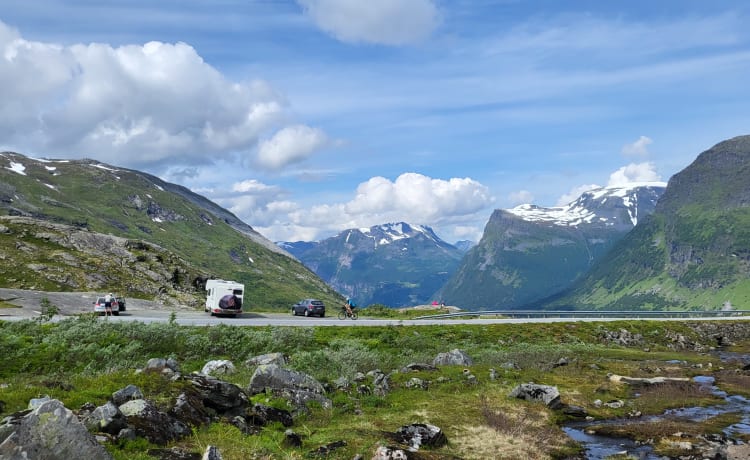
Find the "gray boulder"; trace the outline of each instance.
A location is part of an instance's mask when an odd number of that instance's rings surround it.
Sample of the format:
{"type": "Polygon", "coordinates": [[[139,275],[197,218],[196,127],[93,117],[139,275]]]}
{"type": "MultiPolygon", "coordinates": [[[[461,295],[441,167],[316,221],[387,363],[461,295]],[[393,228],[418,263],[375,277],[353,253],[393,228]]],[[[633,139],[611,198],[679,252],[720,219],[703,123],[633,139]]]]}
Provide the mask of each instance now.
{"type": "Polygon", "coordinates": [[[273,391],[286,390],[305,391],[320,394],[324,394],[324,389],[321,383],[312,377],[306,374],[286,369],[274,364],[260,365],[255,371],[250,381],[247,391],[251,394],[257,394],[268,390],[273,391]]]}
{"type": "Polygon", "coordinates": [[[558,409],[563,407],[558,389],[556,387],[552,386],[529,383],[527,384],[520,384],[512,390],[509,396],[514,398],[523,399],[527,401],[535,401],[542,402],[551,409],[558,409]]]}
{"type": "Polygon", "coordinates": [[[14,414],[5,418],[0,426],[0,458],[7,460],[52,460],[84,458],[88,460],[111,460],[112,456],[101,446],[78,418],[58,400],[48,400],[40,404],[34,409],[14,414]]]}
{"type": "Polygon", "coordinates": [[[223,381],[211,376],[196,374],[190,374],[187,378],[203,399],[203,404],[207,407],[211,408],[222,414],[235,409],[242,409],[248,405],[248,398],[244,391],[237,385],[223,381]]]}
{"type": "Polygon", "coordinates": [[[429,424],[416,423],[400,427],[392,437],[395,441],[409,446],[409,450],[413,451],[417,451],[420,447],[425,446],[433,448],[438,448],[447,444],[447,439],[445,435],[439,427],[429,424]]]}
{"type": "Polygon", "coordinates": [[[179,374],[180,371],[178,363],[172,358],[150,358],[143,370],[145,372],[154,372],[166,374],[168,375],[179,374]]]}
{"type": "Polygon", "coordinates": [[[407,452],[403,449],[397,447],[389,446],[379,446],[376,450],[371,460],[408,460],[409,456],[407,452]]]}
{"type": "Polygon", "coordinates": [[[124,388],[117,391],[112,394],[112,400],[115,405],[119,406],[123,404],[128,401],[138,399],[143,399],[144,397],[142,392],[137,386],[130,384],[124,388]]]}
{"type": "Polygon", "coordinates": [[[109,434],[116,435],[123,429],[127,427],[127,423],[125,417],[115,404],[111,402],[107,403],[94,409],[91,413],[84,417],[82,417],[82,421],[89,431],[109,433],[109,434]]]}
{"type": "Polygon", "coordinates": [[[158,445],[166,445],[168,442],[180,439],[191,434],[191,430],[188,425],[177,419],[167,414],[162,412],[151,402],[147,400],[142,399],[129,401],[119,407],[120,411],[125,415],[128,423],[135,431],[138,436],[145,438],[151,442],[158,445]]]}
{"type": "Polygon", "coordinates": [[[211,414],[203,403],[203,398],[196,392],[182,392],[177,398],[174,405],[169,412],[174,417],[191,426],[199,426],[210,423],[211,418],[211,414]]]}
{"type": "Polygon", "coordinates": [[[465,366],[469,366],[473,364],[473,359],[465,352],[461,350],[457,349],[452,350],[444,353],[440,353],[434,358],[433,362],[433,366],[458,365],[465,366]]]}
{"type": "Polygon", "coordinates": [[[236,369],[233,363],[229,360],[211,360],[206,363],[201,370],[201,374],[208,375],[224,375],[236,373],[236,369]]]}

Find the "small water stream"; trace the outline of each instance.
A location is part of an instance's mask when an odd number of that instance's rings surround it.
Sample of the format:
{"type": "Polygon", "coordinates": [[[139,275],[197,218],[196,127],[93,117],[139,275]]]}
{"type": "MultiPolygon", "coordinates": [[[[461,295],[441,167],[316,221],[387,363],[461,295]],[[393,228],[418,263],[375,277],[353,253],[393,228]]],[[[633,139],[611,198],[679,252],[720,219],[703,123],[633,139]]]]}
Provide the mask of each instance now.
{"type": "MultiPolygon", "coordinates": [[[[634,441],[627,438],[617,438],[586,433],[588,427],[593,425],[639,423],[652,422],[669,418],[676,418],[698,422],[725,413],[740,413],[742,418],[739,422],[727,427],[723,431],[727,437],[734,438],[742,434],[750,434],[750,399],[737,395],[729,395],[714,385],[714,378],[710,376],[696,376],[693,381],[710,388],[712,394],[722,397],[725,403],[704,407],[693,407],[667,410],[662,415],[646,416],[630,420],[625,419],[601,420],[589,422],[574,422],[566,425],[563,429],[572,439],[584,445],[587,460],[601,460],[617,454],[627,454],[642,460],[659,460],[665,458],[654,453],[650,445],[640,445],[634,441]]],[[[742,362],[750,362],[750,355],[739,355],[734,358],[742,362]]],[[[722,356],[722,360],[727,361],[726,356],[722,356]]]]}

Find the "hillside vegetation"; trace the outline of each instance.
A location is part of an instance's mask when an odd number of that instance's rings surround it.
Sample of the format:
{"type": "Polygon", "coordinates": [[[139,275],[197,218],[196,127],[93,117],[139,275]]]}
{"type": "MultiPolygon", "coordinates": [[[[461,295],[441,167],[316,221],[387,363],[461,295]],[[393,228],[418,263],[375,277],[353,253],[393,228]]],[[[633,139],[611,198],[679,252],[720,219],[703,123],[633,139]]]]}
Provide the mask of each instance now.
{"type": "Polygon", "coordinates": [[[726,301],[741,309],[750,308],[750,180],[750,136],[741,136],[718,144],[700,155],[691,165],[672,177],[653,215],[641,222],[568,293],[553,305],[569,305],[582,308],[631,309],[667,309],[720,308],[726,301]]]}
{"type": "Polygon", "coordinates": [[[286,310],[290,304],[306,297],[319,297],[330,302],[338,302],[341,297],[314,274],[227,211],[188,190],[143,173],[102,164],[91,160],[71,161],[36,160],[8,152],[0,154],[0,258],[3,262],[0,272],[0,283],[3,287],[57,291],[117,291],[127,296],[149,298],[159,296],[166,301],[200,305],[205,278],[231,279],[245,283],[248,302],[266,308],[286,310]]]}

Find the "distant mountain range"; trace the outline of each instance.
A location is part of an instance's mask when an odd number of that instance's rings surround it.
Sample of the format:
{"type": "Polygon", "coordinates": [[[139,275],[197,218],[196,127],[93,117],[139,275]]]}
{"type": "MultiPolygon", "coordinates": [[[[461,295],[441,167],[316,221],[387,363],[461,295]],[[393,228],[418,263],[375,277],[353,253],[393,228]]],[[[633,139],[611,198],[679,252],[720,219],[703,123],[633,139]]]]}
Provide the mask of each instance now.
{"type": "Polygon", "coordinates": [[[643,220],[566,293],[544,302],[547,306],[603,309],[664,309],[719,308],[726,303],[742,309],[750,309],[750,136],[741,136],[720,143],[700,154],[692,164],[672,177],[653,214],[643,220]]]}
{"type": "Polygon", "coordinates": [[[465,251],[440,239],[430,227],[399,222],[358,229],[349,229],[319,242],[277,242],[279,246],[293,255],[339,292],[356,299],[359,305],[378,303],[393,307],[421,304],[430,301],[435,292],[442,286],[458,265],[465,251]]]}
{"type": "Polygon", "coordinates": [[[312,272],[227,210],[179,185],[168,183],[151,175],[90,160],[37,160],[13,152],[2,152],[0,159],[0,287],[50,291],[115,291],[120,295],[145,298],[158,298],[167,303],[199,305],[205,295],[202,285],[206,278],[217,277],[246,283],[246,305],[260,304],[286,311],[292,303],[306,297],[319,297],[332,302],[341,302],[341,297],[312,272]]]}

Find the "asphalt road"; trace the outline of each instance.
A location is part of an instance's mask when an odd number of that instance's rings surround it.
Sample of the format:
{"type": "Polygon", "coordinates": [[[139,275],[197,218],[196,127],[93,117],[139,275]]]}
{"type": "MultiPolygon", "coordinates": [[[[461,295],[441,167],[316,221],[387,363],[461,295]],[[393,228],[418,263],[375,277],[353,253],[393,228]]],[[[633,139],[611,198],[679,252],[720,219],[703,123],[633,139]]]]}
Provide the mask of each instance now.
{"type": "MultiPolygon", "coordinates": [[[[587,318],[449,318],[410,320],[388,319],[374,319],[361,317],[357,320],[340,320],[334,316],[328,316],[324,318],[313,317],[293,316],[287,313],[264,313],[246,312],[236,318],[216,317],[190,307],[167,307],[158,302],[127,298],[126,302],[127,310],[118,316],[101,316],[100,321],[117,321],[168,322],[174,312],[176,322],[181,325],[206,326],[222,324],[242,326],[359,326],[418,325],[493,324],[536,323],[596,321],[600,322],[626,319],[632,322],[633,318],[601,317],[587,318]]],[[[51,320],[56,321],[79,314],[93,312],[93,302],[104,293],[94,292],[62,293],[20,290],[0,288],[0,302],[13,307],[0,308],[0,320],[22,320],[40,316],[42,312],[41,300],[46,297],[51,304],[57,307],[60,313],[51,320]]],[[[684,321],[684,318],[653,318],[653,320],[670,321],[684,321]]],[[[735,317],[713,318],[689,318],[693,320],[739,319],[735,317]]],[[[332,309],[328,314],[338,313],[332,309]]]]}

